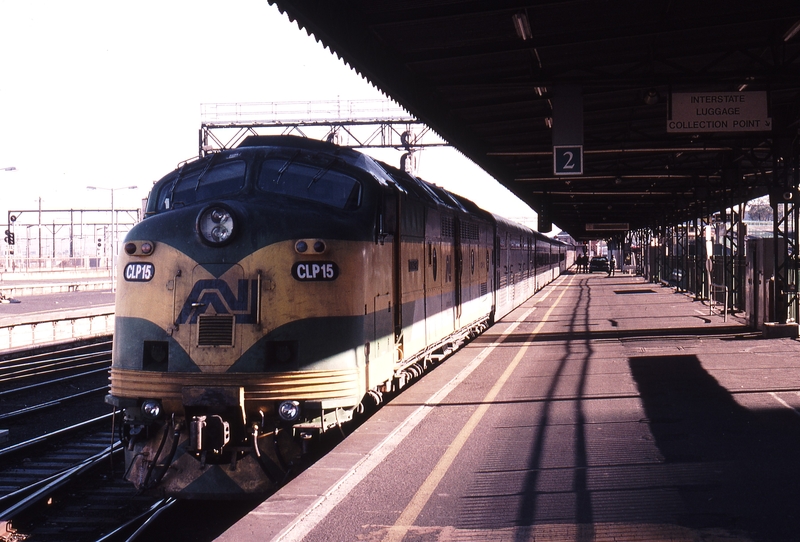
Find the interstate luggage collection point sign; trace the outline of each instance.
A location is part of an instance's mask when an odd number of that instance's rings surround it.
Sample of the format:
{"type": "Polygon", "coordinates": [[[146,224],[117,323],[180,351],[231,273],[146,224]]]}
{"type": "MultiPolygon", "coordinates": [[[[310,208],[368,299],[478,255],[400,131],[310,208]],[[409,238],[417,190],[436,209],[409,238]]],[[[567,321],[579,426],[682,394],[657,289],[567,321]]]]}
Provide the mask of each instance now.
{"type": "Polygon", "coordinates": [[[767,92],[723,92],[673,93],[670,98],[669,116],[667,122],[667,133],[736,132],[770,131],[772,127],[772,120],[768,115],[767,92]]]}

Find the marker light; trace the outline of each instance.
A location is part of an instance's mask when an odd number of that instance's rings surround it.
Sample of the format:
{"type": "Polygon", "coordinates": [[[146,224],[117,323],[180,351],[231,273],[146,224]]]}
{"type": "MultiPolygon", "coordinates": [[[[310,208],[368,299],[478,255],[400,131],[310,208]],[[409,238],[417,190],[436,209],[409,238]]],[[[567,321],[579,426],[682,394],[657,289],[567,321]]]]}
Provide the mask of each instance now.
{"type": "Polygon", "coordinates": [[[155,420],[159,418],[162,412],[162,407],[158,400],[148,399],[142,403],[141,410],[143,417],[150,420],[155,420]]]}
{"type": "Polygon", "coordinates": [[[198,218],[197,228],[203,239],[212,245],[219,246],[224,244],[232,238],[234,231],[234,219],[231,211],[220,205],[215,205],[204,210],[198,218]]]}
{"type": "Polygon", "coordinates": [[[148,256],[153,253],[154,249],[154,243],[149,241],[131,241],[125,243],[124,248],[125,253],[132,256],[148,256]]]}
{"type": "Polygon", "coordinates": [[[281,419],[288,422],[292,422],[298,419],[300,414],[300,404],[296,401],[283,401],[278,407],[278,413],[281,419]]]}

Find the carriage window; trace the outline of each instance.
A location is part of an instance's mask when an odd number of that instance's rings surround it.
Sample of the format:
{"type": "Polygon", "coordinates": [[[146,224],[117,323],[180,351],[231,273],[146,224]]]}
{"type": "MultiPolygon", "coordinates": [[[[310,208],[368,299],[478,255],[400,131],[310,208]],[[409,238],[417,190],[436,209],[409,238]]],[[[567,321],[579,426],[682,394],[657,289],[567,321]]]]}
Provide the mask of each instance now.
{"type": "Polygon", "coordinates": [[[176,172],[172,180],[163,184],[158,195],[158,210],[161,211],[238,193],[244,186],[246,166],[245,162],[239,160],[226,162],[213,166],[213,158],[206,166],[193,169],[185,174],[181,171],[176,172]]]}
{"type": "Polygon", "coordinates": [[[359,207],[361,195],[361,185],[359,181],[349,175],[322,166],[276,159],[270,159],[263,162],[257,185],[259,189],[263,191],[316,202],[332,206],[340,209],[351,210],[359,207]]]}

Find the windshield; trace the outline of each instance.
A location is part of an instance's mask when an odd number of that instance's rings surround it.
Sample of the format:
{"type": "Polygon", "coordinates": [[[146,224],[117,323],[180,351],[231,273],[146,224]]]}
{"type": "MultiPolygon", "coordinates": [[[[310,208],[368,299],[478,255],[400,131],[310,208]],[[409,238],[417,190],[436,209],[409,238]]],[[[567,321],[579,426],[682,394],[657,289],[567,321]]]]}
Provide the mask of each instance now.
{"type": "Polygon", "coordinates": [[[238,193],[244,187],[246,167],[245,161],[236,160],[214,165],[213,159],[202,167],[197,168],[185,173],[182,167],[170,181],[164,183],[161,187],[157,198],[159,211],[161,211],[238,193]]]}
{"type": "Polygon", "coordinates": [[[360,205],[361,191],[361,185],[359,181],[350,175],[331,169],[333,163],[316,165],[307,164],[284,159],[268,158],[262,164],[258,180],[258,189],[269,193],[280,194],[296,198],[313,201],[345,210],[355,209],[360,205]]]}

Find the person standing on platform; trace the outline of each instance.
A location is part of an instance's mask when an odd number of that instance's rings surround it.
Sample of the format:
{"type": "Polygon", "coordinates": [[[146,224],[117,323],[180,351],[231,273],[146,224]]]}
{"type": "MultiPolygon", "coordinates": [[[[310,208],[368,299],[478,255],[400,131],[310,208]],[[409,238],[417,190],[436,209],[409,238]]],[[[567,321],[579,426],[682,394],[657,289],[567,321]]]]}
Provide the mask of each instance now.
{"type": "Polygon", "coordinates": [[[615,257],[612,255],[610,260],[609,263],[608,275],[609,277],[614,276],[615,271],[616,263],[615,257]]]}

